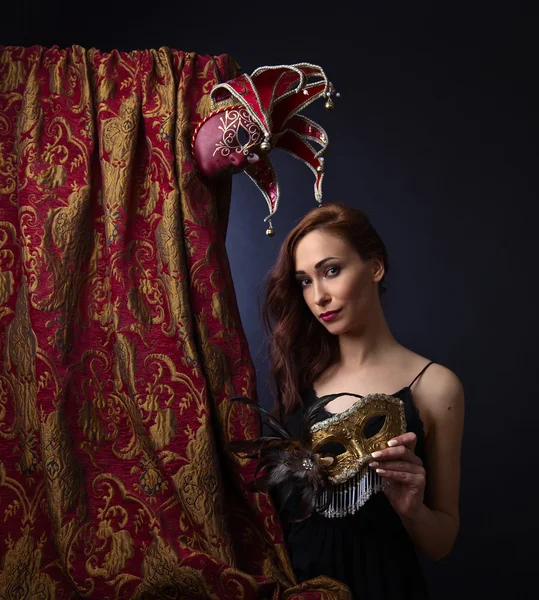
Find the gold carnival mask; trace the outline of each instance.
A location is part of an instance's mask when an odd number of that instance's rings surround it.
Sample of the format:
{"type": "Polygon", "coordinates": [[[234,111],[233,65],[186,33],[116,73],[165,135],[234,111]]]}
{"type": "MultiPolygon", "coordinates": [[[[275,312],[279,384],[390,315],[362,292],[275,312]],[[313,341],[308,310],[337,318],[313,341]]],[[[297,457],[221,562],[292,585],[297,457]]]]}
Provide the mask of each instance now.
{"type": "Polygon", "coordinates": [[[315,511],[329,518],[345,517],[356,512],[375,493],[383,490],[387,482],[368,466],[372,452],[385,448],[389,440],[404,433],[406,429],[403,401],[395,397],[383,394],[371,394],[364,397],[344,392],[319,398],[304,409],[302,424],[297,433],[291,434],[286,427],[252,400],[241,396],[232,396],[232,399],[248,404],[262,415],[272,432],[256,438],[230,441],[228,446],[232,451],[259,460],[255,471],[256,489],[263,492],[277,487],[284,493],[284,504],[294,488],[300,491],[300,506],[293,520],[300,521],[308,517],[315,511]],[[348,409],[316,423],[320,411],[330,402],[339,396],[354,396],[359,399],[348,409]]]}
{"type": "Polygon", "coordinates": [[[334,462],[327,468],[329,481],[333,488],[328,505],[328,497],[326,493],[322,494],[318,503],[320,507],[327,506],[322,512],[329,517],[338,517],[353,513],[369,499],[372,494],[383,489],[385,481],[368,467],[372,452],[386,448],[388,440],[403,434],[406,430],[403,402],[398,398],[384,394],[371,394],[364,397],[348,393],[341,393],[323,397],[326,404],[340,396],[355,396],[359,399],[349,408],[311,426],[311,438],[313,451],[323,456],[333,454],[334,462]]]}

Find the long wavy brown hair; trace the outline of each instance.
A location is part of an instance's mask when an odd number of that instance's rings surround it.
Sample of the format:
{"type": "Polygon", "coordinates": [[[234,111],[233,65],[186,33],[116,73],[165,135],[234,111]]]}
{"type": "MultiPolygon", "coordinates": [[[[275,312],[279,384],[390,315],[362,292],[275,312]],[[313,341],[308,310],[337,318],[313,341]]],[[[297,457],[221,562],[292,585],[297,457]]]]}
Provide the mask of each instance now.
{"type": "MultiPolygon", "coordinates": [[[[382,261],[387,275],[389,265],[385,245],[363,211],[335,202],[317,207],[308,212],[292,230],[282,244],[277,261],[266,278],[266,294],[262,311],[263,322],[269,343],[270,374],[275,386],[276,403],[275,410],[282,417],[289,414],[302,404],[301,393],[311,385],[331,366],[339,360],[338,337],[329,333],[317,320],[307,306],[295,276],[294,254],[299,241],[311,231],[320,230],[339,236],[351,245],[363,260],[377,258],[382,261]]],[[[379,285],[380,295],[386,290],[382,280],[379,285]]]]}

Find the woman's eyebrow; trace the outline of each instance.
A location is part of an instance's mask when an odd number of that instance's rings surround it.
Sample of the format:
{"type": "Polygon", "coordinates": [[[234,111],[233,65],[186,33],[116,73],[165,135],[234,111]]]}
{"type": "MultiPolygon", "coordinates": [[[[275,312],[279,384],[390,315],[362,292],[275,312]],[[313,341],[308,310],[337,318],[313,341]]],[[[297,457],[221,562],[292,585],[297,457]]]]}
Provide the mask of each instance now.
{"type": "MultiPolygon", "coordinates": [[[[337,259],[337,257],[326,257],[317,263],[314,267],[315,270],[319,269],[323,264],[330,260],[337,259]]],[[[304,275],[306,271],[299,270],[295,272],[296,275],[300,275],[298,274],[304,275]]]]}

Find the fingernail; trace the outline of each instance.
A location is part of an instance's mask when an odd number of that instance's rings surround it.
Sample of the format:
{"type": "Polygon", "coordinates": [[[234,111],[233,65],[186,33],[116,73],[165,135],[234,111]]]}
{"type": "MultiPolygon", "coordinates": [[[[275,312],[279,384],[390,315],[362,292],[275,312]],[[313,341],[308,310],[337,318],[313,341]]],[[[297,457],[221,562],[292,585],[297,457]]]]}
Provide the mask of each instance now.
{"type": "Polygon", "coordinates": [[[378,468],[376,470],[377,473],[382,474],[386,472],[384,469],[378,468]]]}
{"type": "Polygon", "coordinates": [[[397,440],[393,439],[387,442],[387,445],[391,447],[392,446],[394,446],[398,444],[397,440]]]}
{"type": "Polygon", "coordinates": [[[379,466],[379,463],[375,461],[374,461],[370,463],[369,462],[369,467],[374,468],[379,466]]]}
{"type": "Polygon", "coordinates": [[[378,451],[374,452],[370,455],[374,458],[378,458],[382,456],[382,452],[381,451],[378,451]]]}

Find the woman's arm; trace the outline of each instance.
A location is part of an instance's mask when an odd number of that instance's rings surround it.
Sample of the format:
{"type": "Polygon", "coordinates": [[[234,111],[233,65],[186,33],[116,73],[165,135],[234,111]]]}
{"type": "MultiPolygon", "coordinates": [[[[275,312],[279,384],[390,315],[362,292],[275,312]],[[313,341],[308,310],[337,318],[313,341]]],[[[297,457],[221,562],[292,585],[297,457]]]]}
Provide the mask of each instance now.
{"type": "Polygon", "coordinates": [[[438,368],[429,379],[425,377],[421,391],[426,400],[424,404],[430,418],[430,429],[425,440],[425,461],[426,479],[425,502],[420,511],[411,518],[403,517],[403,522],[418,549],[434,560],[439,560],[448,554],[453,547],[459,528],[460,460],[464,418],[464,395],[461,383],[455,375],[447,369],[438,368]]]}
{"type": "Polygon", "coordinates": [[[428,413],[430,427],[425,442],[425,464],[414,453],[416,437],[412,432],[396,438],[397,443],[375,458],[383,470],[380,474],[392,482],[386,494],[399,515],[410,536],[418,549],[433,560],[439,560],[448,554],[453,547],[459,528],[460,457],[464,417],[464,393],[459,379],[449,370],[438,365],[421,382],[421,410],[428,413]]]}

